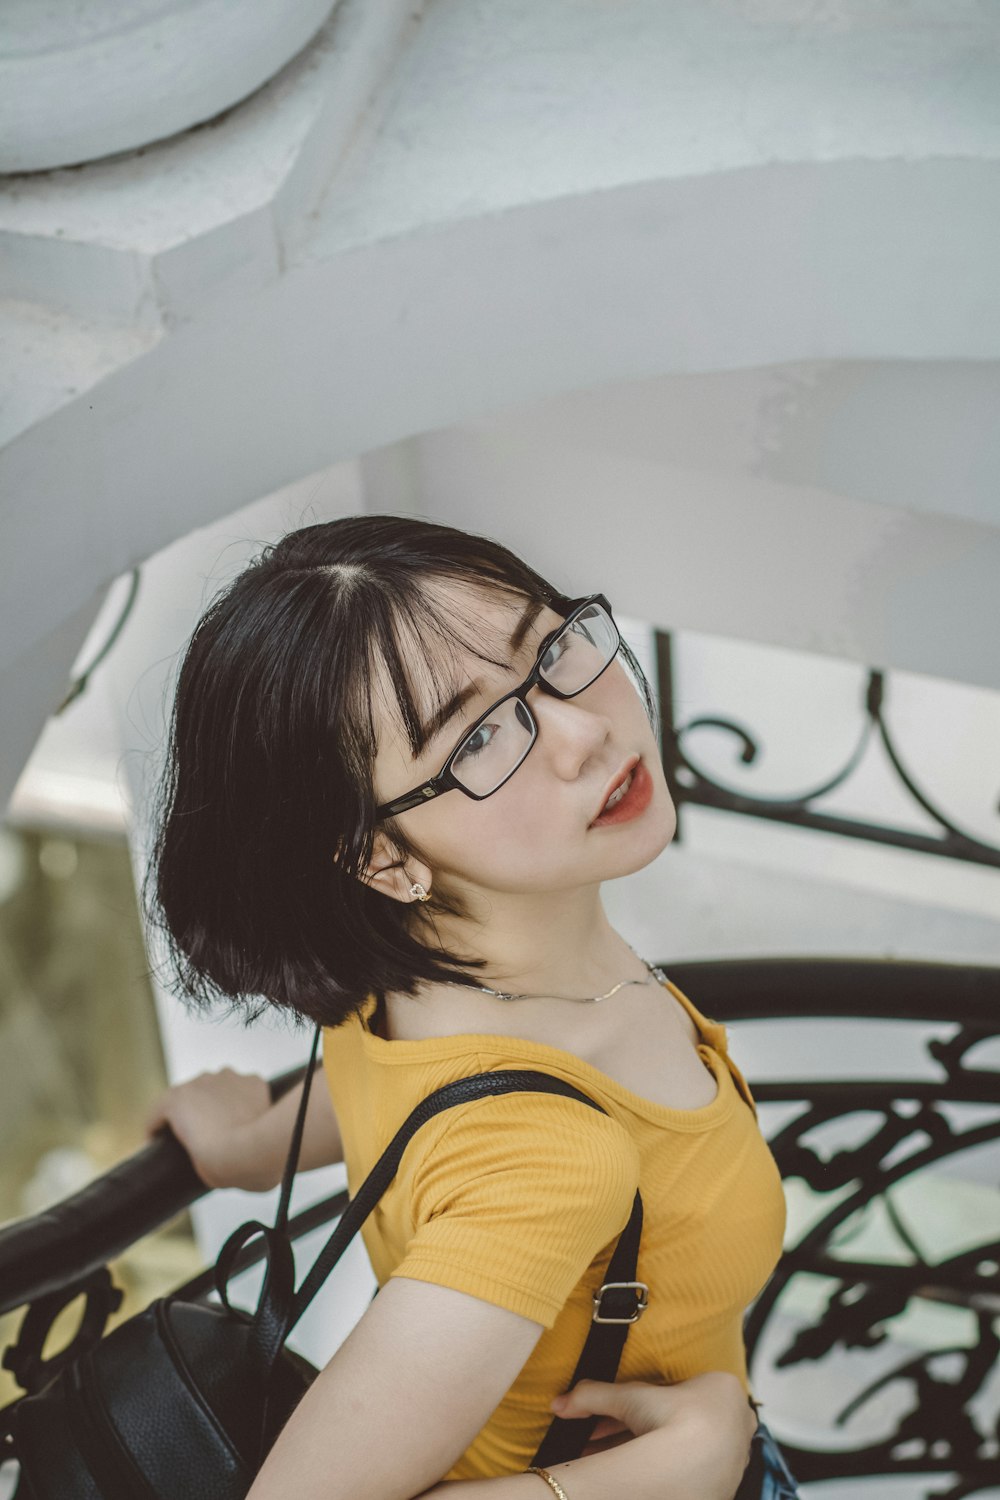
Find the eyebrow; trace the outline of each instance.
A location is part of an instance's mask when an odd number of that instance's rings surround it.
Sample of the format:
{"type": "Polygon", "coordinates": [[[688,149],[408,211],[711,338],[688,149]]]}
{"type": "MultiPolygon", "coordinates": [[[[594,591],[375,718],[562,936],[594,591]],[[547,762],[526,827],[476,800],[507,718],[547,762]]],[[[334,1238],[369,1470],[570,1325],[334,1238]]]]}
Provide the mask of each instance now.
{"type": "MultiPolygon", "coordinates": [[[[471,700],[483,692],[483,683],[477,679],[457,692],[439,708],[422,728],[423,744],[425,748],[471,700]]],[[[516,655],[524,643],[530,629],[545,606],[544,601],[529,601],[509,641],[510,650],[516,655]]]]}

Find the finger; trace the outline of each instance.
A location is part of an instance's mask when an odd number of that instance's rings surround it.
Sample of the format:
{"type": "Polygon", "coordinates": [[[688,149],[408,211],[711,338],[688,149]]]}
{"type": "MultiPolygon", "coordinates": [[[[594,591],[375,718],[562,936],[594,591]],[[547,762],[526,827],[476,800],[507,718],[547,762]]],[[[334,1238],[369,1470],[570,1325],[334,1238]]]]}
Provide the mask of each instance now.
{"type": "Polygon", "coordinates": [[[596,1414],[624,1420],[625,1395],[623,1384],[584,1379],[578,1382],[571,1390],[553,1399],[552,1407],[559,1415],[575,1417],[596,1414]]]}

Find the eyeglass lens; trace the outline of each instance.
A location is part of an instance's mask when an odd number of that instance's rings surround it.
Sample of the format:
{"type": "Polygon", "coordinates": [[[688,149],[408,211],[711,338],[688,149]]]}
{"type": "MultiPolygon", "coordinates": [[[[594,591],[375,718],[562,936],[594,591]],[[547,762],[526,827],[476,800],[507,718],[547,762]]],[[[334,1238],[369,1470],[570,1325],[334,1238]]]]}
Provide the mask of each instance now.
{"type": "MultiPolygon", "coordinates": [[[[531,716],[522,702],[512,698],[505,701],[466,738],[453,759],[451,769],[457,780],[470,791],[481,797],[496,789],[524,759],[534,742],[537,732],[531,716]]],[[[540,664],[539,675],[564,695],[575,695],[591,683],[610,662],[617,651],[619,642],[615,625],[601,605],[593,604],[585,609],[551,641],[540,664]]]]}

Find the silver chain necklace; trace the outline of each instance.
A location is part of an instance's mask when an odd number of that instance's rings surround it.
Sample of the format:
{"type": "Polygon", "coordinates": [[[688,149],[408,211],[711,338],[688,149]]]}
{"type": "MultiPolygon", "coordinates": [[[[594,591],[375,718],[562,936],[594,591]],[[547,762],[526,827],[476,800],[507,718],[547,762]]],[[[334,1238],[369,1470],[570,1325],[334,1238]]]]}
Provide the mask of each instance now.
{"type": "Polygon", "coordinates": [[[626,941],[628,947],[645,965],[649,973],[643,979],[629,979],[620,981],[604,994],[592,997],[574,997],[525,994],[499,991],[484,985],[474,986],[480,990],[504,1001],[549,998],[571,1001],[575,1003],[596,1003],[610,998],[621,989],[629,985],[644,985],[654,982],[667,983],[667,977],[661,967],[650,964],[626,941]]]}

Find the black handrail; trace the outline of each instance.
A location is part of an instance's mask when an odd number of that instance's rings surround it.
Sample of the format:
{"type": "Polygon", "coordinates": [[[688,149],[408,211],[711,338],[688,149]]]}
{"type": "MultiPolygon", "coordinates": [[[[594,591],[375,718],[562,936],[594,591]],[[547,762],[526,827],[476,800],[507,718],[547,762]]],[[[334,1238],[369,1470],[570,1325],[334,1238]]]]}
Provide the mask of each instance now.
{"type": "Polygon", "coordinates": [[[870,958],[831,956],[766,957],[717,960],[675,961],[664,963],[665,973],[686,993],[690,984],[691,996],[702,1013],[725,1020],[807,1017],[822,1018],[873,1018],[881,1020],[947,1020],[951,1014],[967,1023],[995,1026],[1000,1012],[1000,966],[891,958],[870,958]]]}
{"type": "MultiPolygon", "coordinates": [[[[165,1124],[154,1139],[73,1194],[33,1216],[0,1226],[0,1316],[87,1276],[127,1250],[141,1238],[173,1220],[191,1204],[212,1191],[198,1176],[183,1146],[165,1124]]],[[[269,1079],[272,1102],[296,1086],[304,1076],[305,1064],[269,1079]]]]}

